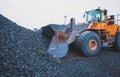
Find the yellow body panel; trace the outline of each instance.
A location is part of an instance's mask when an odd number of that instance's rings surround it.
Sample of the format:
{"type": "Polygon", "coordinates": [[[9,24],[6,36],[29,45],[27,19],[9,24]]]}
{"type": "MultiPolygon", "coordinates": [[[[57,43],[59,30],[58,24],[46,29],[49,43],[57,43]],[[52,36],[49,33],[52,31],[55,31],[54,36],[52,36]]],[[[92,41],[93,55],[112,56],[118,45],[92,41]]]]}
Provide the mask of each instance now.
{"type": "Polygon", "coordinates": [[[100,30],[98,31],[102,30],[106,31],[110,33],[110,35],[115,36],[118,28],[118,25],[114,24],[110,25],[107,24],[109,23],[103,23],[95,22],[91,22],[88,27],[87,29],[96,30],[100,30]]]}
{"type": "Polygon", "coordinates": [[[89,24],[88,29],[98,30],[102,30],[105,29],[105,24],[103,23],[93,22],[89,24]]]}
{"type": "Polygon", "coordinates": [[[114,25],[110,25],[106,27],[106,31],[107,31],[112,35],[114,36],[114,34],[115,36],[118,28],[118,25],[112,24],[114,25]]]}

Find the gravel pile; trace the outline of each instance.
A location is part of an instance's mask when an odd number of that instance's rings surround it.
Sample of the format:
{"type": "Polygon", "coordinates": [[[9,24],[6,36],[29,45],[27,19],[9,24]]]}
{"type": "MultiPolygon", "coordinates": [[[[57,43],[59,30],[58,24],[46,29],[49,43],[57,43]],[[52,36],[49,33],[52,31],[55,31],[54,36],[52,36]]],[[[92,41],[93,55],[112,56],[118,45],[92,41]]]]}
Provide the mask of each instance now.
{"type": "Polygon", "coordinates": [[[1,14],[0,16],[0,77],[116,77],[120,76],[120,52],[113,52],[112,50],[106,49],[108,50],[102,49],[100,54],[96,56],[92,57],[85,57],[79,53],[76,52],[78,51],[74,49],[76,48],[71,48],[67,56],[60,60],[62,62],[60,63],[55,59],[52,58],[52,56],[48,55],[47,51],[50,41],[50,40],[45,37],[41,35],[41,31],[33,31],[20,26],[3,16],[1,14]]]}
{"type": "MultiPolygon", "coordinates": [[[[52,70],[50,71],[49,65],[51,67],[53,67],[52,61],[54,63],[56,63],[58,62],[50,57],[46,52],[47,48],[48,48],[49,40],[41,35],[40,35],[35,32],[22,27],[18,25],[1,15],[0,16],[0,75],[1,75],[0,77],[9,76],[39,76],[52,76],[52,70]]],[[[52,69],[54,68],[51,68],[52,69]]]]}

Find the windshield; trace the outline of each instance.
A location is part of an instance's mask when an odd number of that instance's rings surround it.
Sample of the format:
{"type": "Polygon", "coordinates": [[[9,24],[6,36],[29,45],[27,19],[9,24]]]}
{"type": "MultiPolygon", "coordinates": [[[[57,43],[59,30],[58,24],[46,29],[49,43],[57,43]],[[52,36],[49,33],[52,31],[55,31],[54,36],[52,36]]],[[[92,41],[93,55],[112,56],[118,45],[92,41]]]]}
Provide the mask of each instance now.
{"type": "Polygon", "coordinates": [[[92,22],[100,22],[100,14],[101,14],[102,18],[101,22],[102,21],[103,24],[105,21],[105,17],[104,13],[99,13],[101,12],[100,11],[92,10],[93,11],[89,11],[85,14],[87,14],[86,19],[86,21],[87,23],[92,22]]]}

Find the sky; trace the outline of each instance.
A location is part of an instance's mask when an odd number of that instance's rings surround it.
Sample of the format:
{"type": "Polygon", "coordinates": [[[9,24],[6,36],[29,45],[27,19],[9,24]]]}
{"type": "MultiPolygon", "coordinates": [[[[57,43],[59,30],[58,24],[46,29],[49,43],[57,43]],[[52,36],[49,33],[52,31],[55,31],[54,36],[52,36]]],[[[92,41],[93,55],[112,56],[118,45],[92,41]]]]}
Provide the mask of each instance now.
{"type": "Polygon", "coordinates": [[[98,8],[99,6],[102,9],[106,9],[108,10],[108,14],[120,14],[120,0],[0,0],[0,14],[1,14],[13,21],[22,26],[29,29],[33,30],[34,28],[38,28],[38,29],[46,25],[51,24],[64,24],[64,16],[67,16],[66,20],[66,24],[69,23],[70,18],[74,18],[73,17],[76,19],[76,23],[84,22],[84,20],[83,16],[84,12],[89,10],[98,8]]]}

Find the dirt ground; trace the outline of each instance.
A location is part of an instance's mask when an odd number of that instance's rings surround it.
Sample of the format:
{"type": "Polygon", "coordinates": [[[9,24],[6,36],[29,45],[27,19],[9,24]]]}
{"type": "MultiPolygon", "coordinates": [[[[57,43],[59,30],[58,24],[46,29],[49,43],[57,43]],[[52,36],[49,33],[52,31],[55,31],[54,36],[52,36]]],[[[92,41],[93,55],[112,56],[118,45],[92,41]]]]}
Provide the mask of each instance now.
{"type": "MultiPolygon", "coordinates": [[[[96,76],[100,75],[98,76],[103,77],[116,77],[120,76],[120,60],[119,62],[120,58],[120,52],[116,51],[115,51],[111,48],[101,48],[101,50],[99,54],[95,56],[89,57],[84,56],[81,52],[74,47],[70,47],[69,51],[66,57],[65,56],[63,60],[70,64],[79,64],[83,65],[84,68],[80,70],[82,70],[81,74],[87,71],[88,71],[89,74],[91,70],[93,74],[92,76],[94,76],[94,74],[98,74],[96,76]]],[[[84,75],[83,76],[87,77],[85,76],[89,77],[90,76],[84,75]]]]}

